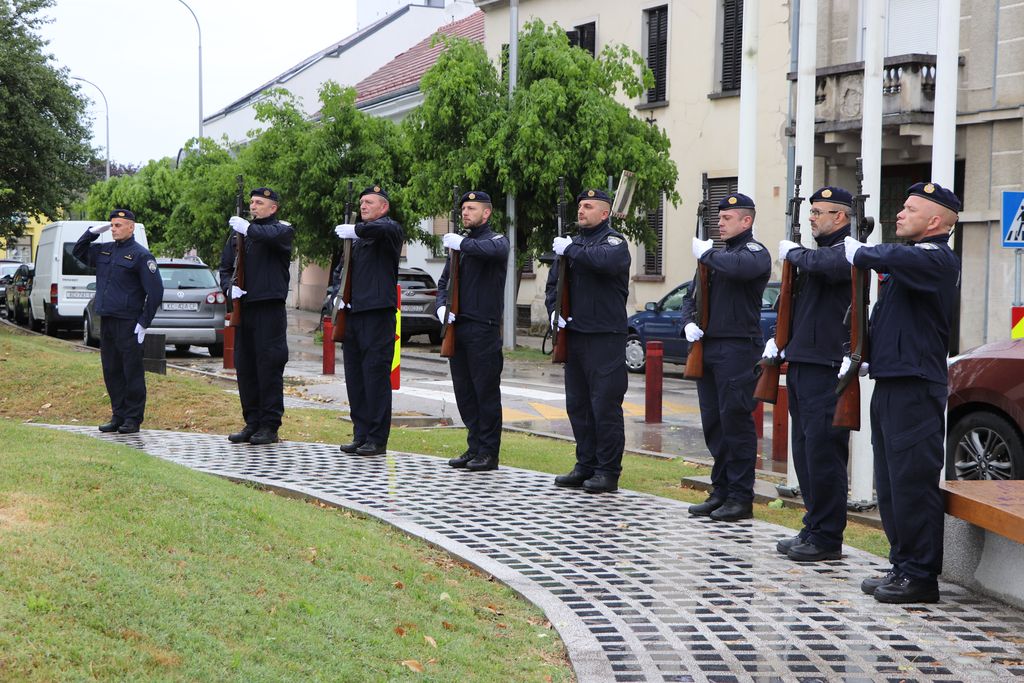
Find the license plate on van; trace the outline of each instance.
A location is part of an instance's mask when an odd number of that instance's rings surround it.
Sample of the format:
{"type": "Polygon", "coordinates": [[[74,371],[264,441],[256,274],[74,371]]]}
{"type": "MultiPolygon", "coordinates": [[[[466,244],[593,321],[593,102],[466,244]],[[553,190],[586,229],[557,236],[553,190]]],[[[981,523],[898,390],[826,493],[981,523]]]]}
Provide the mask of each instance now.
{"type": "Polygon", "coordinates": [[[171,310],[178,311],[198,311],[199,305],[198,303],[184,302],[166,302],[162,304],[164,310],[171,311],[171,310]]]}
{"type": "Polygon", "coordinates": [[[94,293],[90,291],[74,290],[68,290],[65,294],[66,298],[71,299],[89,299],[93,298],[94,293]]]}

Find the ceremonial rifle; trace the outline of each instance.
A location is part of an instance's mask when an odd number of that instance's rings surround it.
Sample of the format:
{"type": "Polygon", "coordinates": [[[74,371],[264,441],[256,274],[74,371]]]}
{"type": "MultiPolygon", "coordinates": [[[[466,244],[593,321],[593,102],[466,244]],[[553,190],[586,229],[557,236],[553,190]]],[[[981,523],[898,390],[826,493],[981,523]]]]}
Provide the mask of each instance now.
{"type": "MultiPolygon", "coordinates": [[[[245,236],[235,231],[235,255],[233,268],[232,285],[244,291],[245,287],[245,236]]],[[[239,217],[244,217],[246,213],[244,189],[244,175],[237,175],[236,212],[239,217]]],[[[232,296],[230,322],[231,326],[236,328],[241,325],[241,299],[232,296]]]]}
{"type": "MultiPolygon", "coordinates": [[[[707,266],[698,260],[697,267],[696,287],[692,295],[696,313],[696,324],[702,331],[706,331],[709,318],[709,275],[707,266]]],[[[701,339],[689,344],[687,360],[684,370],[684,378],[697,380],[703,378],[703,344],[701,339]]],[[[709,185],[707,173],[702,173],[702,201],[698,204],[697,213],[696,235],[698,239],[707,240],[707,229],[705,218],[709,205],[709,185]]]]}
{"type": "MultiPolygon", "coordinates": [[[[342,239],[342,247],[341,266],[337,289],[333,304],[332,317],[333,330],[331,339],[335,342],[340,342],[344,340],[347,318],[347,309],[340,304],[351,304],[351,271],[352,239],[342,239]]],[[[343,219],[348,224],[355,224],[356,218],[353,208],[353,182],[349,179],[347,190],[343,219]]]]}
{"type": "MultiPolygon", "coordinates": [[[[851,304],[848,313],[850,336],[849,347],[850,367],[840,379],[836,389],[838,398],[833,421],[833,427],[860,430],[860,394],[859,371],[862,364],[868,362],[868,335],[867,331],[870,285],[870,269],[861,269],[851,266],[852,281],[851,304]]],[[[851,233],[858,241],[867,242],[874,228],[874,219],[865,215],[865,203],[868,195],[863,194],[863,173],[862,158],[858,158],[856,164],[857,195],[853,197],[851,215],[851,233]]]]}
{"type": "MultiPolygon", "coordinates": [[[[449,263],[447,289],[447,307],[442,324],[441,334],[442,342],[440,353],[441,357],[450,358],[455,355],[456,332],[454,327],[449,324],[449,314],[459,315],[459,275],[461,250],[449,249],[449,263]]],[[[454,233],[458,232],[458,225],[459,201],[461,194],[458,186],[452,186],[453,201],[450,219],[450,231],[454,233]]]]}
{"type": "MultiPolygon", "coordinates": [[[[782,353],[790,341],[795,300],[796,268],[787,258],[782,265],[781,285],[778,299],[777,316],[774,340],[779,353],[772,359],[764,358],[760,361],[761,371],[754,393],[754,399],[773,404],[777,402],[782,361],[782,353]]],[[[798,164],[795,169],[794,190],[793,196],[789,201],[787,213],[790,219],[790,227],[787,239],[798,244],[801,240],[800,231],[800,205],[804,199],[800,196],[802,167],[798,164]]]]}
{"type": "MultiPolygon", "coordinates": [[[[569,319],[570,303],[569,281],[567,277],[568,261],[562,256],[556,256],[555,261],[558,267],[554,306],[554,314],[552,322],[552,363],[564,363],[568,360],[567,338],[563,330],[558,327],[558,318],[569,319]]],[[[563,238],[565,230],[565,178],[560,176],[559,181],[557,211],[557,222],[558,236],[563,238]]]]}

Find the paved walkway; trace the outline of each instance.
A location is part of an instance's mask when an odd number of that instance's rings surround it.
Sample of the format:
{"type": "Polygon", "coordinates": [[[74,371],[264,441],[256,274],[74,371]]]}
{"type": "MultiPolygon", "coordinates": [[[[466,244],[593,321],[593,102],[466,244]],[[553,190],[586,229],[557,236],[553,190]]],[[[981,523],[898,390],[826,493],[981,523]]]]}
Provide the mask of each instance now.
{"type": "Polygon", "coordinates": [[[564,639],[579,681],[1024,681],[1024,613],[944,582],[939,605],[883,606],[859,591],[860,579],[886,568],[875,556],[847,547],[843,560],[808,566],[791,563],[774,550],[774,543],[793,531],[757,520],[728,525],[688,516],[682,503],[628,491],[596,496],[553,487],[551,475],[505,467],[496,472],[477,474],[451,470],[440,458],[395,452],[374,459],[340,455],[335,445],[288,442],[272,447],[234,446],[220,436],[147,430],[135,435],[102,435],[92,427],[61,426],[57,428],[123,444],[200,471],[301,493],[381,519],[439,546],[481,568],[541,607],[564,639]]]}

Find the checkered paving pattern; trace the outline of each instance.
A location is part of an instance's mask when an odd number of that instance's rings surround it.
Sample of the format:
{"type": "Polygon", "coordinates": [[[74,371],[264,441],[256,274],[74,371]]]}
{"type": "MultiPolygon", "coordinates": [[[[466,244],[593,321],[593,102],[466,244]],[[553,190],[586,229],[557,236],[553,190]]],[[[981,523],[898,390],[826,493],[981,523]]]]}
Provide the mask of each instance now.
{"type": "Polygon", "coordinates": [[[627,491],[597,496],[553,487],[551,475],[505,467],[496,472],[475,474],[450,469],[442,459],[405,453],[369,458],[341,455],[334,445],[289,442],[267,447],[229,444],[223,436],[145,430],[137,435],[103,435],[88,427],[58,427],[121,444],[201,471],[295,491],[380,518],[442,547],[491,573],[543,608],[565,640],[580,681],[1024,681],[1024,612],[942,582],[942,601],[937,605],[883,606],[859,591],[860,579],[887,569],[877,557],[846,547],[843,560],[799,566],[775,552],[775,542],[794,532],[756,519],[729,525],[689,516],[683,503],[627,491]]]}

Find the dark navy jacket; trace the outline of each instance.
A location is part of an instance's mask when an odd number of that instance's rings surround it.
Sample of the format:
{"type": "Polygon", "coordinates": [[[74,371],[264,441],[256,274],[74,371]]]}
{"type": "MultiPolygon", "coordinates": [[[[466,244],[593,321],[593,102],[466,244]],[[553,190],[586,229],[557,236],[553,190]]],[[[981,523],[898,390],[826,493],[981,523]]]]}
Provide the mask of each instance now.
{"type": "MultiPolygon", "coordinates": [[[[379,309],[397,309],[397,285],[399,261],[404,238],[402,226],[386,215],[371,221],[357,224],[355,229],[359,239],[353,240],[351,260],[351,303],[351,312],[356,313],[379,309]]],[[[340,262],[332,275],[332,289],[337,292],[341,271],[340,262]]]]}
{"type": "Polygon", "coordinates": [[[144,328],[148,328],[162,302],[164,289],[157,265],[151,253],[131,236],[123,240],[93,244],[100,236],[87,229],[74,246],[73,255],[81,261],[96,268],[96,288],[94,311],[99,315],[135,321],[144,328]]]}
{"type": "Polygon", "coordinates": [[[830,234],[816,238],[818,249],[794,248],[786,257],[797,269],[796,293],[791,338],[785,349],[785,360],[838,367],[844,354],[844,344],[849,341],[849,329],[843,322],[851,301],[851,267],[845,256],[843,239],[851,233],[848,225],[830,234]]]}
{"type": "Polygon", "coordinates": [[[570,312],[563,318],[573,317],[565,329],[583,333],[625,333],[627,329],[626,320],[626,306],[631,258],[624,236],[612,229],[607,220],[594,228],[580,230],[557,263],[550,269],[547,280],[545,302],[549,317],[554,310],[558,272],[560,265],[568,264],[567,280],[569,284],[570,312]]]}
{"type": "MultiPolygon", "coordinates": [[[[706,338],[731,338],[762,339],[760,316],[763,293],[771,273],[771,257],[765,247],[753,238],[752,230],[748,230],[728,240],[724,249],[711,249],[699,260],[709,268],[709,319],[705,333],[706,338]]],[[[695,305],[693,297],[697,284],[696,275],[682,303],[681,314],[683,325],[692,322],[697,323],[695,305]]]]}
{"type": "Polygon", "coordinates": [[[870,268],[883,275],[879,288],[879,297],[870,319],[869,371],[872,378],[915,377],[946,384],[949,339],[960,276],[960,260],[947,244],[948,236],[940,235],[910,244],[884,244],[858,249],[854,259],[857,268],[870,268]]]}
{"type": "MultiPolygon", "coordinates": [[[[502,322],[507,261],[510,248],[508,239],[503,235],[494,233],[489,223],[473,229],[460,245],[461,255],[459,261],[459,307],[458,318],[497,326],[502,322]]],[[[435,310],[447,304],[447,290],[449,278],[450,254],[438,283],[435,310]]]]}
{"type": "MultiPolygon", "coordinates": [[[[290,268],[294,229],[289,223],[279,220],[275,215],[251,222],[245,237],[245,280],[243,289],[248,293],[241,300],[247,304],[262,301],[284,301],[287,297],[290,279],[290,268]]],[[[234,267],[236,234],[233,230],[223,249],[219,271],[222,291],[230,298],[234,267]]]]}

